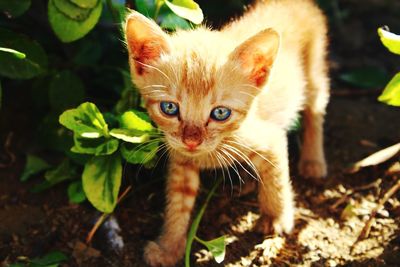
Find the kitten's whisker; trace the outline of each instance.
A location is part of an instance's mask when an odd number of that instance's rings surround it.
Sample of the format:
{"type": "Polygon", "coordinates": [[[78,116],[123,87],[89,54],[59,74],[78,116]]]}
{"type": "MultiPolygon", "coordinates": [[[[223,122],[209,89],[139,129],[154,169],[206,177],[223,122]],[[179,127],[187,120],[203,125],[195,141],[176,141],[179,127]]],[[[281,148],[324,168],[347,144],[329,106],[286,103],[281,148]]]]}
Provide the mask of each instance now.
{"type": "Polygon", "coordinates": [[[227,166],[227,162],[226,160],[223,156],[219,151],[217,151],[217,155],[218,155],[221,161],[223,166],[224,166],[224,168],[227,172],[231,186],[231,195],[233,195],[233,182],[228,168],[226,167],[230,165],[228,164],[227,166]]]}
{"type": "Polygon", "coordinates": [[[241,186],[241,183],[245,183],[241,176],[237,167],[236,162],[240,164],[239,165],[243,168],[243,167],[229,152],[222,148],[221,149],[221,150],[230,160],[232,164],[231,165],[233,168],[235,172],[238,176],[240,183],[241,186]]]}
{"type": "MultiPolygon", "coordinates": [[[[241,146],[256,154],[262,158],[264,160],[270,164],[275,168],[279,170],[281,169],[277,166],[271,161],[258,152],[252,148],[239,142],[231,140],[227,140],[225,141],[230,142],[241,146]]],[[[236,138],[240,139],[240,137],[235,135],[236,138]]]]}
{"type": "Polygon", "coordinates": [[[137,60],[134,61],[136,62],[148,68],[149,68],[153,69],[157,71],[161,74],[171,83],[172,83],[169,77],[162,71],[158,68],[157,67],[146,64],[137,60]]]}
{"type": "Polygon", "coordinates": [[[260,176],[256,168],[252,162],[250,161],[249,160],[246,155],[244,155],[240,150],[236,151],[233,149],[237,149],[229,145],[223,144],[224,147],[229,151],[233,152],[245,162],[246,162],[249,167],[256,173],[257,177],[248,170],[238,161],[238,163],[242,168],[245,172],[246,172],[253,178],[257,181],[262,181],[260,176]]]}
{"type": "MultiPolygon", "coordinates": [[[[148,85],[143,87],[142,89],[148,88],[152,87],[150,88],[167,88],[167,86],[159,84],[155,84],[151,85],[148,85]]],[[[157,90],[160,91],[162,90],[157,90]]]]}

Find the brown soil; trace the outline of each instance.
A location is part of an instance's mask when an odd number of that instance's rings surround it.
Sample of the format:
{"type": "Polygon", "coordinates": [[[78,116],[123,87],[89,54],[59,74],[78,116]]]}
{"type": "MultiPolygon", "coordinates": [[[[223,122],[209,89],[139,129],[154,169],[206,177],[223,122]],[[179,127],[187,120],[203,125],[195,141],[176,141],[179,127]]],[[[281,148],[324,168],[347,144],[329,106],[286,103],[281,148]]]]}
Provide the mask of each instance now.
{"type": "MultiPolygon", "coordinates": [[[[290,235],[265,237],[255,233],[252,229],[258,217],[258,211],[255,192],[256,186],[249,180],[241,187],[235,182],[232,189],[228,181],[212,200],[201,223],[198,235],[203,239],[211,239],[226,233],[228,237],[227,253],[223,266],[262,266],[266,265],[285,266],[335,266],[339,265],[354,266],[400,266],[400,211],[399,192],[392,197],[378,213],[368,238],[353,245],[371,212],[383,195],[399,178],[400,171],[388,174],[387,170],[397,162],[393,159],[378,166],[366,168],[354,174],[345,173],[346,168],[352,163],[384,147],[400,141],[400,109],[387,106],[376,101],[377,94],[375,90],[365,91],[355,88],[348,88],[333,78],[332,98],[328,110],[325,131],[326,140],[325,144],[330,171],[329,177],[319,186],[298,176],[296,170],[296,160],[298,152],[296,136],[291,137],[291,166],[294,189],[296,193],[297,206],[295,231],[290,235]],[[347,198],[341,205],[333,205],[347,194],[347,198]],[[377,181],[382,181],[379,185],[361,188],[377,181]]],[[[132,166],[127,166],[124,176],[125,181],[132,180],[133,192],[123,201],[114,214],[120,224],[122,237],[125,243],[124,249],[118,253],[111,249],[102,230],[97,234],[90,248],[83,243],[94,222],[99,216],[89,204],[73,205],[68,203],[65,184],[59,185],[45,193],[37,194],[28,192],[32,185],[37,183],[41,177],[25,183],[18,182],[24,163],[24,145],[28,137],[18,129],[11,143],[11,152],[17,155],[16,161],[6,168],[0,168],[0,266],[15,262],[18,256],[36,257],[53,250],[62,250],[70,259],[62,266],[145,266],[141,256],[146,242],[156,237],[162,224],[162,215],[164,204],[163,181],[157,178],[163,175],[163,161],[155,172],[143,171],[137,176],[132,166]]],[[[340,71],[370,62],[394,71],[400,61],[380,47],[375,31],[378,25],[391,23],[400,33],[400,24],[390,7],[400,8],[397,2],[386,6],[379,1],[369,1],[369,6],[349,0],[344,9],[352,12],[349,18],[344,21],[348,27],[333,29],[331,63],[334,77],[340,71]],[[338,31],[343,31],[347,37],[343,39],[338,31]]],[[[191,260],[193,266],[218,266],[200,244],[194,244],[191,260]]],[[[203,182],[205,186],[198,201],[200,205],[214,180],[205,175],[203,182]]],[[[1,135],[3,143],[8,133],[15,130],[8,124],[1,135]]]]}

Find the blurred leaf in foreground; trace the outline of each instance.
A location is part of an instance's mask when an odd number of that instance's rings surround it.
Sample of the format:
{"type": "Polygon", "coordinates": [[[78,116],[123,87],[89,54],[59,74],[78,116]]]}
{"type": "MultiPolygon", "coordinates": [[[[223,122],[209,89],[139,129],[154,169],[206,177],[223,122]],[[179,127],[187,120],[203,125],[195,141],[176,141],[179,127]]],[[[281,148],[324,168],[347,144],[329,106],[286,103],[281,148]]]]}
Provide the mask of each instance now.
{"type": "Polygon", "coordinates": [[[354,86],[364,88],[369,88],[373,89],[382,88],[389,82],[390,77],[386,71],[380,68],[368,66],[364,67],[357,68],[345,73],[341,74],[339,77],[342,81],[346,82],[354,86]]]}
{"type": "Polygon", "coordinates": [[[395,35],[397,34],[392,33],[383,27],[382,27],[378,29],[378,33],[380,37],[381,41],[387,49],[393,53],[400,55],[400,35],[395,35]]]}

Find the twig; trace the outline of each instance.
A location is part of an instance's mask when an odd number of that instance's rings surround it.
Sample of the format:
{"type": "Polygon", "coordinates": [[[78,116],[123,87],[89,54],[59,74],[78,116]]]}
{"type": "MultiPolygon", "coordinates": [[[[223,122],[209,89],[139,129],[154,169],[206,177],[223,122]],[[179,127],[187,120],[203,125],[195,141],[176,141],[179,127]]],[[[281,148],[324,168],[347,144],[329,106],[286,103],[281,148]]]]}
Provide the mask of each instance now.
{"type": "MultiPolygon", "coordinates": [[[[102,224],[111,214],[112,213],[103,213],[96,222],[88,234],[86,239],[86,243],[89,244],[92,240],[94,235],[102,224]]],[[[124,191],[119,197],[117,201],[117,205],[122,201],[130,190],[131,190],[132,186],[128,186],[124,191]]]]}
{"type": "Polygon", "coordinates": [[[361,191],[367,190],[369,189],[378,187],[381,184],[382,180],[380,179],[377,180],[371,183],[364,185],[351,189],[348,191],[340,198],[333,204],[329,207],[329,210],[332,211],[336,211],[337,207],[346,202],[349,197],[356,192],[361,191]]]}
{"type": "Polygon", "coordinates": [[[379,202],[377,206],[373,209],[369,218],[365,224],[358,237],[355,243],[353,244],[352,249],[353,251],[354,246],[360,241],[368,237],[370,232],[371,227],[374,219],[378,211],[383,208],[384,205],[391,196],[397,192],[400,188],[400,178],[386,193],[383,197],[379,202]]]}
{"type": "Polygon", "coordinates": [[[15,155],[10,149],[13,136],[13,132],[10,132],[7,136],[4,145],[4,149],[6,154],[9,158],[9,162],[7,163],[0,163],[0,168],[6,168],[13,164],[16,160],[16,156],[15,155]]]}

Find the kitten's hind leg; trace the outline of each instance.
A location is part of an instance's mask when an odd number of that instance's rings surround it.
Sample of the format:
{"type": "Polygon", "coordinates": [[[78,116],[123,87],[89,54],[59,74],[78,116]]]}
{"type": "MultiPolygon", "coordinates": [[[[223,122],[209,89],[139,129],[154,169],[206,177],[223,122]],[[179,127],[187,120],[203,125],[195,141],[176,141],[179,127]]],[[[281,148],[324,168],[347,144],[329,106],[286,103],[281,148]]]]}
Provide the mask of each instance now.
{"type": "Polygon", "coordinates": [[[315,34],[315,38],[306,46],[305,71],[307,82],[305,109],[303,113],[303,120],[302,124],[303,130],[303,142],[299,165],[299,172],[301,176],[312,178],[319,178],[327,176],[327,169],[323,146],[323,124],[325,112],[329,97],[329,82],[326,58],[327,44],[325,28],[319,28],[319,34],[315,34]]]}
{"type": "Polygon", "coordinates": [[[145,261],[152,267],[159,266],[172,266],[183,257],[186,242],[186,238],[191,214],[195,201],[199,185],[199,171],[197,167],[193,165],[174,162],[172,161],[170,166],[167,184],[167,205],[165,214],[163,230],[157,241],[153,241],[149,242],[145,249],[144,254],[145,261]]]}
{"type": "Polygon", "coordinates": [[[259,186],[258,198],[261,216],[256,226],[258,231],[267,234],[273,234],[290,233],[294,225],[294,208],[293,193],[290,181],[289,172],[286,135],[282,132],[279,137],[274,139],[274,146],[267,152],[250,155],[250,157],[257,169],[261,179],[259,186]]]}

